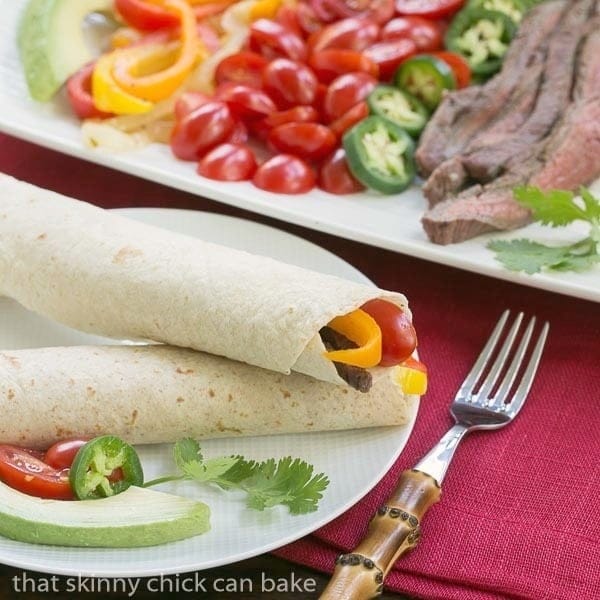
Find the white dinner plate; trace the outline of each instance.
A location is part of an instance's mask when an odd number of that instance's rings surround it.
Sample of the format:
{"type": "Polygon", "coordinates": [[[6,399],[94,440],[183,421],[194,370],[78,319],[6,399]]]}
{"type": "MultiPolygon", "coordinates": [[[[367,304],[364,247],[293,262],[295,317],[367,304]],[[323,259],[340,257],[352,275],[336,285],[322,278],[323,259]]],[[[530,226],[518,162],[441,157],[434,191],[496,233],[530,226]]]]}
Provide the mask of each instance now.
{"type": "MultiPolygon", "coordinates": [[[[246,509],[242,495],[198,485],[191,482],[163,485],[161,489],[204,500],[212,510],[210,533],[186,540],[154,547],[137,549],[104,549],[66,548],[27,544],[0,538],[0,562],[26,569],[74,576],[145,576],[185,572],[227,564],[267,552],[306,535],[325,524],[352,506],[378,482],[395,461],[405,445],[412,429],[419,405],[415,401],[409,422],[406,426],[347,431],[211,440],[202,442],[203,454],[208,457],[237,454],[256,459],[277,458],[289,455],[300,457],[315,465],[316,472],[325,472],[331,481],[316,512],[293,517],[284,506],[260,512],[246,509]]],[[[218,243],[363,283],[371,283],[364,275],[335,255],[302,239],[263,225],[217,214],[171,209],[121,209],[122,214],[141,221],[218,243]]],[[[0,349],[12,349],[44,346],[111,343],[116,341],[80,333],[27,311],[8,298],[0,298],[0,349]]],[[[147,480],[172,471],[171,445],[139,446],[147,480]]]]}
{"type": "MultiPolygon", "coordinates": [[[[281,196],[262,191],[247,183],[225,183],[208,180],[197,175],[195,164],[176,160],[167,146],[156,144],[130,153],[115,153],[83,147],[79,124],[62,96],[47,105],[36,104],[29,98],[16,48],[16,32],[19,15],[25,3],[12,0],[0,0],[0,123],[1,131],[68,154],[231,205],[343,237],[459,268],[503,279],[600,302],[600,266],[585,273],[549,273],[530,275],[508,271],[498,263],[486,245],[491,238],[506,239],[525,236],[551,243],[560,236],[560,232],[534,226],[511,233],[485,235],[463,243],[443,247],[429,242],[419,222],[427,204],[418,186],[398,195],[389,198],[369,191],[339,198],[318,190],[298,196],[281,196]]],[[[595,189],[600,193],[600,180],[595,189]]]]}

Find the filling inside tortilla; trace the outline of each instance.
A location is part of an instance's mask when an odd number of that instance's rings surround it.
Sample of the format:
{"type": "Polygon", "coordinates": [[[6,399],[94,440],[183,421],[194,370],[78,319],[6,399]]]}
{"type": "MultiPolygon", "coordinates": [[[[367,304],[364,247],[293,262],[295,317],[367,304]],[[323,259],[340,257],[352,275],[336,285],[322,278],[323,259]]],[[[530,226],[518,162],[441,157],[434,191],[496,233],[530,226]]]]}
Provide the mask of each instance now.
{"type": "Polygon", "coordinates": [[[376,366],[391,367],[401,365],[411,358],[417,346],[417,337],[409,315],[398,305],[383,299],[374,299],[367,302],[357,309],[348,314],[336,317],[320,330],[321,339],[326,349],[324,356],[332,361],[339,376],[354,389],[364,393],[371,389],[373,382],[369,369],[376,366]]]}
{"type": "MultiPolygon", "coordinates": [[[[364,368],[338,362],[334,361],[335,368],[339,376],[353,388],[361,392],[365,393],[369,391],[372,385],[372,374],[364,368]]],[[[344,350],[358,347],[358,345],[346,337],[342,334],[337,332],[330,327],[325,326],[320,331],[320,336],[327,350],[330,351],[344,350]]]]}

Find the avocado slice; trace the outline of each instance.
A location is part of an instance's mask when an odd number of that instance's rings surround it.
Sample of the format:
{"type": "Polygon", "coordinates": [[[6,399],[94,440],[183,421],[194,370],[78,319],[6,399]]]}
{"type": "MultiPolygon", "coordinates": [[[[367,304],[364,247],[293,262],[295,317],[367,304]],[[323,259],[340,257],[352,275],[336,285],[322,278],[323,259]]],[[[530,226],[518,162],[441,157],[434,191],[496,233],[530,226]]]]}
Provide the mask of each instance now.
{"type": "Polygon", "coordinates": [[[210,528],[209,520],[210,511],[207,505],[199,501],[143,488],[131,487],[121,494],[97,500],[72,501],[48,500],[29,496],[0,483],[0,535],[22,542],[63,546],[121,548],[151,546],[184,539],[207,532],[210,528]]]}
{"type": "Polygon", "coordinates": [[[85,40],[83,30],[83,22],[86,16],[93,12],[103,12],[110,11],[112,7],[112,0],[30,0],[21,19],[18,35],[18,45],[28,87],[33,99],[43,102],[49,101],[69,77],[87,63],[92,60],[93,56],[85,40]]]}

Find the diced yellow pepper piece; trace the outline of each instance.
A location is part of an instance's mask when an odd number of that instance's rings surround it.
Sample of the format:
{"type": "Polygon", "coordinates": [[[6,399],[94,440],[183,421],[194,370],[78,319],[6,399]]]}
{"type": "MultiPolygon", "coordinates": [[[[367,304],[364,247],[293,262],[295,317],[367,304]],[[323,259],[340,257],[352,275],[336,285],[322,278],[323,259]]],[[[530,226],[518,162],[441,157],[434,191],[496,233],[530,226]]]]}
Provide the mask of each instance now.
{"type": "Polygon", "coordinates": [[[153,103],[138,98],[127,93],[117,84],[112,75],[112,70],[116,59],[122,50],[118,50],[102,56],[97,60],[92,76],[92,94],[95,106],[101,111],[113,113],[118,115],[137,114],[149,112],[154,107],[153,103]]]}
{"type": "Polygon", "coordinates": [[[427,370],[424,364],[414,359],[410,358],[396,368],[395,377],[397,383],[401,388],[403,393],[409,395],[422,395],[426,393],[428,385],[428,377],[427,370]]]}
{"type": "Polygon", "coordinates": [[[380,328],[374,319],[363,310],[358,309],[346,315],[334,318],[327,326],[354,342],[359,347],[345,350],[338,350],[326,352],[324,356],[332,361],[365,368],[374,367],[380,363],[382,354],[382,337],[380,328]]]}

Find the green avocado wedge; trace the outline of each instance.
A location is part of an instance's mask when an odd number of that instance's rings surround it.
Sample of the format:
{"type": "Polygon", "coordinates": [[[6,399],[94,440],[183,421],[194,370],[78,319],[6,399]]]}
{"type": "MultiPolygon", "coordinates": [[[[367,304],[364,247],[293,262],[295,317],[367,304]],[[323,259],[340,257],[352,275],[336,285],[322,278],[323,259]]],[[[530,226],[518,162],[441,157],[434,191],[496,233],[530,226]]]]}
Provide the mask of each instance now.
{"type": "Polygon", "coordinates": [[[70,76],[91,60],[93,56],[84,38],[83,23],[86,16],[93,12],[105,12],[112,9],[112,0],[29,0],[21,19],[18,35],[18,45],[28,87],[32,98],[41,102],[49,101],[70,76]]]}
{"type": "Polygon", "coordinates": [[[47,500],[26,495],[0,483],[0,535],[18,541],[30,543],[63,546],[86,547],[125,548],[152,546],[188,538],[207,532],[210,528],[210,511],[207,505],[198,501],[174,495],[132,486],[122,493],[111,497],[97,500],[71,501],[47,500]]]}

